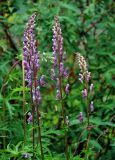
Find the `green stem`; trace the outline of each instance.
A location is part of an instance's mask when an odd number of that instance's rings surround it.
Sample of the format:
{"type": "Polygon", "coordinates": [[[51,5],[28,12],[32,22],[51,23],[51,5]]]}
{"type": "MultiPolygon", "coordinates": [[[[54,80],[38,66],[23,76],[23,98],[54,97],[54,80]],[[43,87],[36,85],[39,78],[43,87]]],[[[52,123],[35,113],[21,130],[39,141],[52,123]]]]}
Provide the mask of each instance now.
{"type": "MultiPolygon", "coordinates": [[[[90,118],[89,109],[88,104],[89,106],[88,95],[89,95],[88,92],[88,84],[86,79],[86,84],[87,96],[87,100],[86,98],[87,104],[86,102],[87,106],[86,104],[87,110],[87,129],[88,133],[87,138],[86,151],[89,149],[90,137],[91,139],[89,124],[90,126],[90,118]]],[[[85,160],[87,159],[87,154],[85,157],[85,160]]]]}
{"type": "Polygon", "coordinates": [[[24,144],[26,144],[26,115],[25,114],[26,110],[25,106],[26,108],[25,99],[25,77],[24,68],[23,59],[22,61],[22,67],[23,71],[22,69],[23,75],[23,114],[24,120],[23,124],[24,130],[24,144]]]}
{"type": "Polygon", "coordinates": [[[39,141],[40,145],[41,155],[42,160],[44,160],[44,156],[42,144],[41,135],[40,121],[39,113],[38,106],[36,107],[37,109],[37,118],[38,122],[37,120],[38,124],[38,140],[37,144],[39,141]]]}
{"type": "Polygon", "coordinates": [[[32,137],[33,151],[33,160],[35,159],[35,137],[34,124],[34,120],[35,116],[34,118],[35,111],[35,108],[33,100],[32,87],[31,88],[31,99],[32,103],[31,101],[32,105],[32,137]]]}

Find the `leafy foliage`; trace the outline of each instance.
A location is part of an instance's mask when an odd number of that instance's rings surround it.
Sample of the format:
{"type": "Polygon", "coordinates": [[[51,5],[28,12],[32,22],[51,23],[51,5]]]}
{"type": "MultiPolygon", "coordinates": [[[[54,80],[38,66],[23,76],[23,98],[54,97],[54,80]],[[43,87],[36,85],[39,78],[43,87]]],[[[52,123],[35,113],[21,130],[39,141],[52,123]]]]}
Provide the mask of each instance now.
{"type": "MultiPolygon", "coordinates": [[[[0,160],[12,159],[23,160],[25,152],[30,154],[30,159],[32,159],[32,149],[31,136],[32,124],[26,124],[27,130],[27,140],[25,146],[23,142],[24,138],[23,127],[23,91],[22,78],[23,74],[21,61],[22,61],[23,36],[25,24],[32,13],[37,11],[38,17],[36,31],[37,29],[38,48],[40,52],[41,64],[40,74],[45,74],[46,87],[40,88],[43,99],[42,105],[40,106],[41,122],[41,130],[42,140],[45,158],[47,160],[65,160],[64,149],[64,134],[66,130],[68,134],[69,154],[69,160],[81,160],[85,159],[97,160],[95,159],[104,160],[113,160],[115,156],[115,141],[114,137],[115,131],[115,126],[114,122],[115,116],[114,90],[115,86],[115,53],[114,49],[115,45],[114,38],[115,27],[114,18],[114,0],[101,0],[103,1],[95,0],[81,0],[77,1],[73,0],[72,1],[66,0],[61,1],[49,0],[14,0],[0,1],[0,63],[0,89],[1,87],[0,97],[0,160]],[[70,70],[70,75],[68,81],[70,85],[70,94],[64,98],[64,103],[66,110],[66,114],[69,118],[69,126],[64,128],[61,126],[59,129],[58,124],[61,111],[61,105],[55,99],[56,92],[50,76],[50,71],[52,64],[52,32],[53,20],[55,15],[58,15],[61,25],[64,41],[64,50],[67,55],[66,66],[68,66],[70,70]],[[75,52],[80,52],[87,59],[89,71],[91,71],[93,77],[92,78],[94,86],[94,92],[91,98],[94,100],[94,111],[90,117],[90,126],[91,138],[88,151],[85,147],[87,140],[87,127],[86,129],[87,118],[85,104],[81,95],[81,90],[83,89],[78,80],[78,67],[76,63],[75,56],[75,52]],[[82,111],[84,116],[84,123],[79,123],[79,112],[82,111]]],[[[26,112],[31,111],[29,89],[25,87],[26,112]]],[[[35,153],[36,159],[41,159],[39,144],[35,153]]],[[[37,140],[37,135],[35,135],[35,136],[37,140]]]]}

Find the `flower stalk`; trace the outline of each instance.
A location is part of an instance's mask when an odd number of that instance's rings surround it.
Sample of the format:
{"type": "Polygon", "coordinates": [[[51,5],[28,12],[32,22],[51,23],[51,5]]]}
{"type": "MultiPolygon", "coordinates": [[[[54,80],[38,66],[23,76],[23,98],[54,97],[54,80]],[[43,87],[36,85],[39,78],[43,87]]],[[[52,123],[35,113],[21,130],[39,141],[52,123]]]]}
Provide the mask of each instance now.
{"type": "MultiPolygon", "coordinates": [[[[87,128],[88,134],[87,139],[86,150],[90,149],[89,148],[90,138],[91,138],[90,131],[91,127],[90,126],[90,113],[93,112],[94,108],[93,105],[93,101],[90,102],[90,97],[89,92],[92,93],[93,91],[93,84],[90,85],[91,78],[91,74],[88,70],[87,64],[85,58],[81,55],[79,54],[81,53],[77,53],[76,55],[77,57],[77,61],[79,65],[80,69],[79,80],[82,85],[84,82],[85,86],[85,89],[82,90],[82,97],[85,99],[86,103],[87,120],[87,128]]],[[[80,111],[80,122],[81,121],[83,121],[82,117],[81,115],[82,115],[80,111]]],[[[86,160],[86,157],[85,158],[86,160]]]]}
{"type": "MultiPolygon", "coordinates": [[[[54,19],[53,34],[53,58],[54,56],[53,68],[51,70],[52,76],[52,80],[55,80],[56,81],[56,85],[57,91],[56,99],[60,101],[62,110],[61,111],[62,118],[64,123],[64,127],[66,128],[67,124],[66,125],[65,110],[63,100],[63,89],[62,91],[63,85],[63,78],[67,78],[68,77],[67,68],[65,68],[64,63],[64,58],[65,54],[64,56],[63,45],[63,40],[62,33],[59,21],[57,16],[56,15],[54,19]]],[[[65,150],[66,160],[68,160],[68,142],[67,131],[65,131],[65,150]]],[[[67,94],[69,94],[69,84],[67,84],[64,91],[67,94]]]]}
{"type": "Polygon", "coordinates": [[[30,89],[31,98],[32,112],[32,134],[33,152],[33,160],[35,159],[35,119],[36,117],[38,121],[38,139],[40,139],[40,144],[42,160],[44,159],[42,145],[40,129],[40,124],[39,119],[38,108],[41,103],[41,97],[39,89],[39,86],[37,78],[40,67],[39,60],[40,62],[39,56],[39,52],[37,50],[37,41],[36,41],[34,32],[35,28],[36,13],[34,13],[30,18],[27,24],[24,34],[24,49],[23,47],[24,53],[24,59],[23,64],[24,62],[25,79],[27,85],[30,89]],[[36,116],[36,110],[37,112],[37,118],[36,116]]]}

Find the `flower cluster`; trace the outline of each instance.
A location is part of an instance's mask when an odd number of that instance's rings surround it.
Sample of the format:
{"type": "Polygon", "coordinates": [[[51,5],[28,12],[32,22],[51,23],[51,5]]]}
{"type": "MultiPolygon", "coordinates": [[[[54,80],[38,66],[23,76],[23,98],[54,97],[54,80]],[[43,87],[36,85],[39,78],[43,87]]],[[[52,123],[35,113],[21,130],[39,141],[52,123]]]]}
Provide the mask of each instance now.
{"type": "MultiPolygon", "coordinates": [[[[85,83],[85,87],[82,91],[81,94],[82,92],[82,97],[85,99],[87,99],[90,91],[91,95],[93,91],[93,89],[94,87],[92,83],[90,85],[91,77],[91,72],[88,71],[87,63],[86,62],[85,58],[81,55],[79,54],[81,53],[77,53],[76,55],[77,57],[77,61],[79,65],[80,69],[79,78],[80,83],[83,83],[81,84],[85,83]]],[[[91,101],[89,105],[88,111],[89,110],[91,112],[95,111],[94,110],[94,108],[93,101],[91,101]]],[[[83,122],[83,119],[84,118],[80,118],[84,116],[81,115],[83,115],[81,111],[80,114],[80,115],[79,119],[81,123],[81,119],[82,119],[83,122]]]]}
{"type": "Polygon", "coordinates": [[[90,83],[89,82],[91,79],[91,72],[88,71],[87,64],[85,58],[81,55],[79,54],[81,53],[77,53],[76,55],[77,57],[77,61],[79,65],[80,69],[79,78],[79,80],[82,84],[85,79],[86,83],[90,83]]]}
{"type": "Polygon", "coordinates": [[[32,123],[33,117],[32,118],[32,114],[33,113],[29,112],[27,114],[27,122],[28,124],[32,123]]]}
{"type": "Polygon", "coordinates": [[[37,75],[38,77],[38,72],[40,68],[40,61],[39,52],[37,50],[37,42],[35,38],[35,27],[36,13],[34,13],[30,18],[27,24],[24,34],[24,40],[23,45],[24,43],[23,52],[23,61],[25,76],[25,80],[27,84],[27,85],[31,90],[32,97],[33,103],[37,103],[38,105],[40,104],[42,99],[40,93],[39,88],[39,83],[40,83],[40,86],[45,86],[44,75],[42,75],[39,82],[38,83],[37,75]]]}
{"type": "MultiPolygon", "coordinates": [[[[63,50],[63,39],[61,30],[59,21],[57,16],[55,16],[54,20],[53,33],[53,37],[52,41],[53,41],[53,68],[51,69],[52,79],[56,81],[57,95],[56,97],[58,100],[62,98],[61,91],[60,91],[62,79],[62,77],[67,78],[68,78],[69,75],[68,68],[65,68],[64,63],[65,58],[65,54],[63,50]]],[[[68,83],[65,87],[65,90],[64,90],[67,95],[69,92],[69,85],[68,83]]]]}

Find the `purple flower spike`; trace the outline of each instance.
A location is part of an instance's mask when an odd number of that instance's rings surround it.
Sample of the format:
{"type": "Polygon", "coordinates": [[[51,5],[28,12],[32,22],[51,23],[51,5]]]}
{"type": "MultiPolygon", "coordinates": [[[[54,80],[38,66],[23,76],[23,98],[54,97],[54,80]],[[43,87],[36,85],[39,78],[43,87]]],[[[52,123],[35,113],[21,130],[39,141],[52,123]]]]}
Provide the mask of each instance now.
{"type": "Polygon", "coordinates": [[[45,84],[44,75],[42,75],[40,79],[40,84],[41,86],[45,86],[45,84]]]}
{"type": "Polygon", "coordinates": [[[83,120],[83,114],[84,113],[80,112],[79,116],[79,120],[82,124],[83,120]]]}
{"type": "MultiPolygon", "coordinates": [[[[54,65],[52,70],[51,68],[52,76],[52,80],[56,80],[56,85],[57,93],[56,98],[57,100],[61,100],[62,98],[62,94],[61,96],[63,83],[63,78],[68,78],[69,74],[68,72],[68,68],[65,68],[64,65],[64,61],[66,58],[66,56],[63,49],[63,40],[62,33],[59,21],[57,16],[55,16],[54,20],[53,33],[53,37],[52,42],[53,40],[53,45],[52,50],[53,48],[53,53],[54,65]]],[[[69,92],[69,84],[67,84],[65,88],[65,93],[68,94],[69,92]]]]}
{"type": "Polygon", "coordinates": [[[86,83],[90,83],[89,82],[91,79],[91,74],[88,70],[88,68],[85,58],[81,55],[80,54],[80,53],[75,54],[77,55],[77,60],[80,68],[80,72],[83,76],[82,78],[80,74],[79,76],[81,77],[79,78],[80,82],[82,82],[84,79],[86,83]]]}
{"type": "Polygon", "coordinates": [[[90,86],[90,92],[93,92],[94,86],[92,83],[90,86]]]}
{"type": "Polygon", "coordinates": [[[94,111],[94,105],[92,100],[89,107],[91,113],[92,112],[94,111]]]}
{"type": "MultiPolygon", "coordinates": [[[[39,68],[40,70],[40,65],[39,60],[40,62],[39,52],[37,50],[37,42],[35,38],[35,32],[34,34],[35,28],[35,24],[36,14],[34,13],[30,18],[27,24],[24,34],[24,45],[23,50],[24,62],[23,60],[25,75],[25,81],[27,82],[28,88],[29,86],[32,90],[32,99],[34,103],[36,103],[40,104],[41,102],[41,97],[38,89],[39,87],[39,83],[38,85],[37,78],[36,79],[39,68]]],[[[44,76],[43,74],[40,79],[40,85],[43,86],[45,85],[44,76]]]]}
{"type": "Polygon", "coordinates": [[[68,94],[69,94],[70,90],[69,91],[70,85],[68,83],[65,88],[65,93],[68,94]]]}
{"type": "Polygon", "coordinates": [[[56,99],[59,100],[61,99],[61,95],[60,90],[57,90],[57,92],[56,99]]]}
{"type": "Polygon", "coordinates": [[[23,61],[25,73],[25,80],[28,84],[29,87],[32,87],[32,78],[34,74],[34,72],[37,72],[37,68],[38,70],[40,66],[39,63],[39,56],[37,50],[37,43],[35,39],[34,29],[35,25],[36,14],[34,13],[30,18],[27,24],[24,34],[24,44],[23,42],[24,46],[23,49],[24,61],[23,61]]]}
{"type": "Polygon", "coordinates": [[[86,98],[88,95],[88,93],[86,89],[84,89],[83,91],[82,89],[82,94],[83,98],[86,98]]]}
{"type": "Polygon", "coordinates": [[[32,119],[33,120],[31,112],[28,112],[27,117],[28,117],[27,120],[28,124],[32,123],[32,119]]]}
{"type": "Polygon", "coordinates": [[[57,59],[58,56],[56,55],[59,54],[61,59],[59,60],[62,60],[63,52],[63,39],[61,30],[59,21],[57,16],[55,16],[54,22],[55,20],[53,30],[53,40],[52,38],[53,43],[53,47],[51,48],[53,48],[53,52],[55,61],[54,62],[54,66],[55,66],[57,59]]]}

